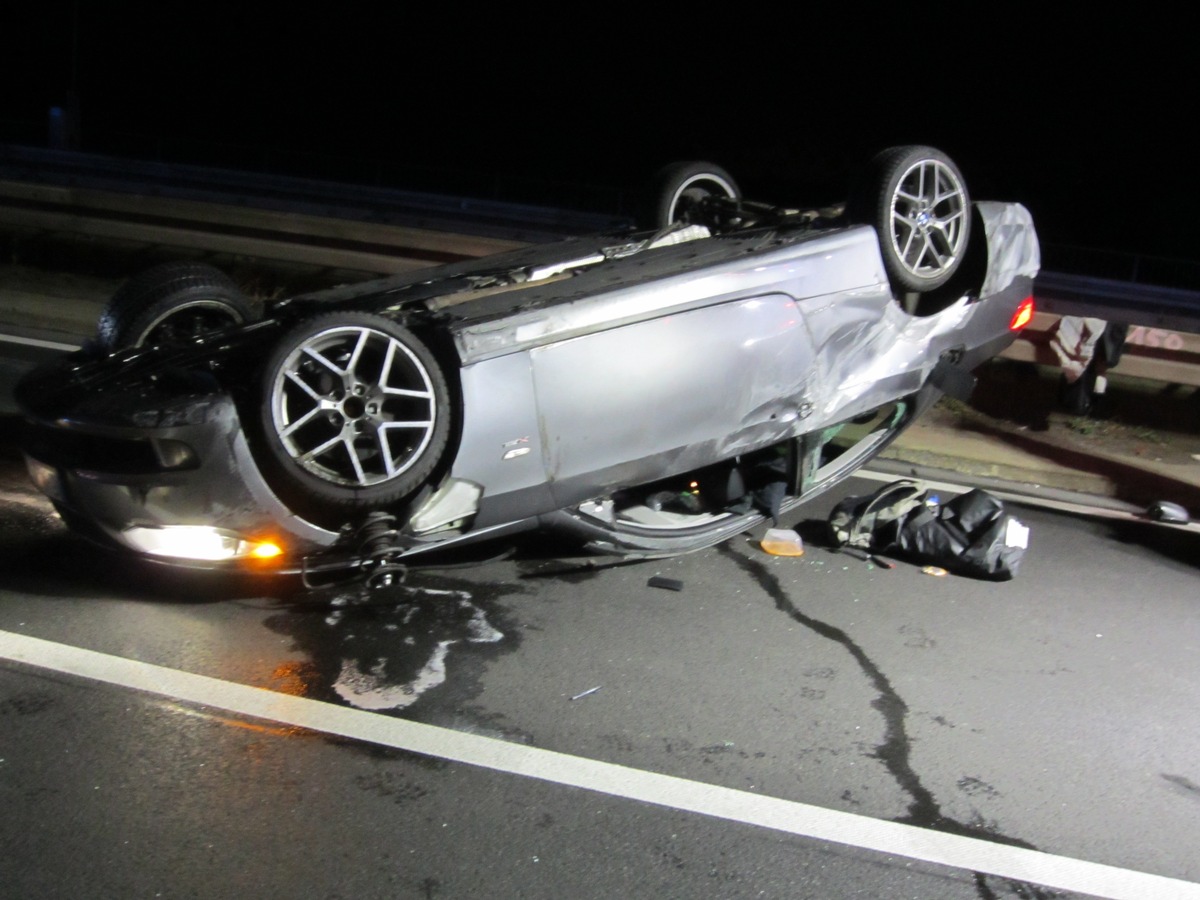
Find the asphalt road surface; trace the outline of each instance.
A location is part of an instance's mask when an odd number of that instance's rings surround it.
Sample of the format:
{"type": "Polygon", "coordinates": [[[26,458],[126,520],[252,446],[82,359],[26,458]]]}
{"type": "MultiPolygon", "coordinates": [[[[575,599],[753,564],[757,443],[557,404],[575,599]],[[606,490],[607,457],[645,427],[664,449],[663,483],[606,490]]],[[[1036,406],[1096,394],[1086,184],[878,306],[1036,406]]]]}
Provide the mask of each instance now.
{"type": "Polygon", "coordinates": [[[1003,584],[929,575],[904,562],[891,571],[822,549],[816,533],[832,497],[793,516],[809,539],[802,559],[767,557],[749,534],[710,551],[665,561],[617,564],[534,539],[446,557],[396,587],[370,593],[353,584],[306,588],[292,580],[225,581],[133,565],[70,536],[25,479],[17,451],[6,439],[0,454],[0,897],[614,898],[1200,896],[1199,618],[1196,535],[1014,507],[1033,535],[1017,579],[1003,584]],[[648,586],[655,574],[682,582],[678,592],[648,586]]]}

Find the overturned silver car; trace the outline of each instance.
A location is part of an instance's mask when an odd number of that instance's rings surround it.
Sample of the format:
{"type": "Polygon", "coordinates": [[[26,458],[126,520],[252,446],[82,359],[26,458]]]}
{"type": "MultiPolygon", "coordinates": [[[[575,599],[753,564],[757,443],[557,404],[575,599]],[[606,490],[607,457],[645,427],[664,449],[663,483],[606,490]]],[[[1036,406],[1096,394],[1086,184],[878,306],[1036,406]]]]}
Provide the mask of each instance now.
{"type": "Polygon", "coordinates": [[[744,200],[730,175],[710,164],[677,164],[662,172],[648,229],[535,246],[502,255],[256,305],[219,271],[195,262],[158,267],[133,279],[110,300],[93,346],[26,375],[16,392],[27,422],[24,444],[30,474],[72,528],[149,558],[192,566],[260,565],[275,572],[399,560],[436,548],[536,527],[568,532],[596,551],[649,556],[687,552],[717,543],[832,486],[876,454],[942,392],[969,388],[972,369],[1004,348],[1029,318],[1040,252],[1030,215],[1021,205],[971,201],[956,165],[935,149],[897,147],[878,155],[843,209],[785,209],[744,200]]]}

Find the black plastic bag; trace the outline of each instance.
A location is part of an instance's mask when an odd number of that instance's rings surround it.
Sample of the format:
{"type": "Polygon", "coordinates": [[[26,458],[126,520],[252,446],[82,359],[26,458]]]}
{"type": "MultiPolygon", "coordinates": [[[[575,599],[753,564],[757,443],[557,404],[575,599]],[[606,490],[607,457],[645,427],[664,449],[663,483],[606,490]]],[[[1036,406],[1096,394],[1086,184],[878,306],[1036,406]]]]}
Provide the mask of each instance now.
{"type": "Polygon", "coordinates": [[[864,551],[892,556],[923,564],[937,565],[957,574],[993,580],[1008,580],[1015,575],[1028,543],[1028,529],[1005,511],[1001,500],[981,490],[973,490],[941,505],[918,482],[901,479],[885,485],[870,495],[848,497],[835,506],[828,519],[831,540],[835,547],[849,546],[864,551]]]}
{"type": "Polygon", "coordinates": [[[1008,580],[1015,576],[1028,543],[1028,529],[1005,511],[1001,501],[982,490],[973,490],[937,507],[924,505],[909,514],[899,529],[894,546],[881,550],[919,562],[938,565],[958,574],[993,580],[1008,580]]]}

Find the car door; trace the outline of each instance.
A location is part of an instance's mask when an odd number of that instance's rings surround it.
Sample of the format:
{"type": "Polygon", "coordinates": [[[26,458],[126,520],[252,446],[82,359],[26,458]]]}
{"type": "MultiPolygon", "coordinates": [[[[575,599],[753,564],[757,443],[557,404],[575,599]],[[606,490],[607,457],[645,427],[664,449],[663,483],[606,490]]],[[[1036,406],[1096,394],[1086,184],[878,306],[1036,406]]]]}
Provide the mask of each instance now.
{"type": "Polygon", "coordinates": [[[565,505],[614,489],[686,471],[775,442],[798,431],[799,423],[811,408],[813,348],[808,329],[793,298],[783,293],[769,293],[666,315],[588,334],[530,351],[547,472],[557,501],[565,505]]]}

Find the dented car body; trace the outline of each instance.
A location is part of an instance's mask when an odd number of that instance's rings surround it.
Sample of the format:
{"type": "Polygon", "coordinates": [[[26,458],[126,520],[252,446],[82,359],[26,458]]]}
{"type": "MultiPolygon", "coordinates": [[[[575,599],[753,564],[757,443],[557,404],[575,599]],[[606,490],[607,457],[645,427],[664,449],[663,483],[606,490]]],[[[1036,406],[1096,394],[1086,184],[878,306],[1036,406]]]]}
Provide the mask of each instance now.
{"type": "Polygon", "coordinates": [[[926,293],[896,289],[880,227],[790,211],[757,222],[745,214],[732,228],[698,221],[670,223],[653,231],[582,238],[269,303],[259,316],[179,342],[148,343],[107,353],[81,351],[25,377],[16,394],[29,424],[24,444],[31,474],[73,528],[147,557],[183,565],[233,566],[281,551],[269,564],[276,569],[315,569],[384,554],[393,561],[456,543],[533,528],[566,530],[597,551],[650,556],[690,551],[719,542],[830,487],[875,455],[926,406],[1013,340],[1039,264],[1037,237],[1027,210],[1016,204],[981,202],[961,210],[975,225],[950,278],[926,293]]]}

